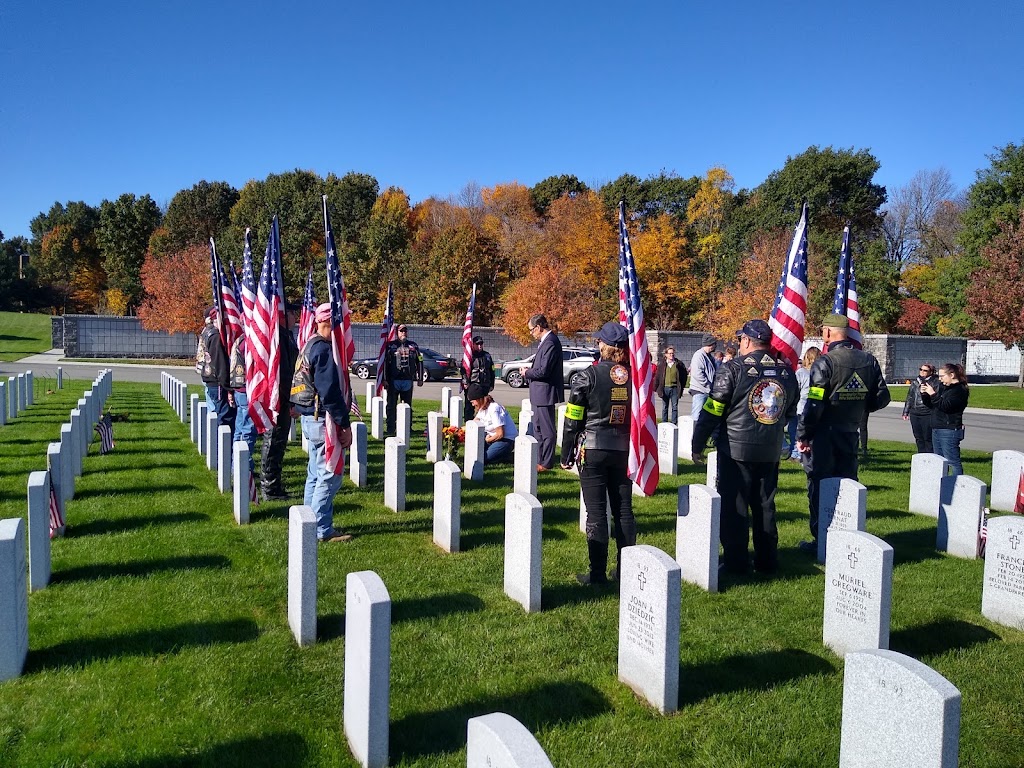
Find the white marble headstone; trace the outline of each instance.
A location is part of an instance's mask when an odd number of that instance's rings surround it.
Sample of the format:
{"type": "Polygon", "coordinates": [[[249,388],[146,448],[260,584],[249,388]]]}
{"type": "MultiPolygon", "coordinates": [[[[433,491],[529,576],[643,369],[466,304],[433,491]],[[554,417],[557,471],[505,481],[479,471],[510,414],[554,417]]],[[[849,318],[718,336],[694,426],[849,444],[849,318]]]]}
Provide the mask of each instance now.
{"type": "Polygon", "coordinates": [[[73,427],[70,423],[66,423],[61,426],[62,464],[62,472],[64,477],[62,501],[66,502],[74,498],[74,488],[75,470],[77,462],[77,443],[72,434],[73,427]]]}
{"type": "Polygon", "coordinates": [[[506,494],[504,580],[504,591],[511,598],[522,605],[528,613],[541,610],[541,561],[542,505],[534,495],[520,492],[506,494]]]}
{"type": "Polygon", "coordinates": [[[679,683],[679,653],[681,585],[679,565],[661,550],[648,545],[637,545],[622,549],[620,580],[618,678],[662,713],[674,712],[678,705],[679,683]]]}
{"type": "Polygon", "coordinates": [[[376,393],[376,381],[367,381],[365,385],[364,413],[370,413],[372,406],[372,400],[376,393]]]}
{"type": "Polygon", "coordinates": [[[1011,515],[992,518],[988,520],[982,601],[982,614],[988,619],[1019,630],[1024,630],[1024,517],[1011,515]]]}
{"type": "Polygon", "coordinates": [[[450,401],[452,393],[452,388],[449,386],[443,386],[441,390],[440,409],[440,413],[445,414],[449,414],[450,405],[450,401]]]}
{"type": "Polygon", "coordinates": [[[961,698],[959,690],[933,669],[913,658],[889,650],[869,650],[849,653],[845,657],[840,755],[840,768],[955,768],[958,764],[961,698]]]}
{"type": "Polygon", "coordinates": [[[990,506],[992,510],[1011,512],[1015,510],[1022,476],[1024,472],[1024,452],[1009,450],[1001,450],[993,453],[992,485],[990,496],[990,506]]]}
{"type": "Polygon", "coordinates": [[[29,589],[33,592],[43,589],[48,585],[51,573],[51,557],[49,513],[49,473],[45,471],[36,471],[29,474],[27,486],[27,511],[29,546],[29,589]]]}
{"type": "MultiPolygon", "coordinates": [[[[535,429],[533,421],[533,410],[525,407],[520,412],[518,424],[518,431],[520,436],[535,436],[535,429]]],[[[524,403],[529,403],[527,399],[524,403]]]]}
{"type": "Polygon", "coordinates": [[[856,530],[834,529],[830,535],[826,562],[823,631],[823,643],[841,656],[852,651],[888,648],[890,626],[893,556],[893,548],[881,539],[866,532],[856,530]]]}
{"type": "Polygon", "coordinates": [[[692,447],[694,423],[692,417],[687,414],[680,413],[677,421],[678,431],[677,440],[678,456],[683,459],[690,460],[692,453],[692,447]]]}
{"type": "Polygon", "coordinates": [[[980,540],[980,531],[987,490],[986,484],[976,478],[965,475],[946,477],[941,482],[941,495],[937,528],[936,549],[958,557],[969,559],[977,559],[980,540]]]}
{"type": "Polygon", "coordinates": [[[658,426],[658,450],[659,470],[661,474],[670,475],[678,475],[678,426],[669,422],[660,422],[658,426]]]}
{"type": "Polygon", "coordinates": [[[371,570],[348,573],[346,581],[345,642],[343,726],[352,754],[363,768],[382,768],[388,764],[389,730],[391,605],[389,593],[380,577],[371,570]]]}
{"type": "Polygon", "coordinates": [[[206,441],[204,452],[207,469],[216,472],[218,465],[218,434],[219,416],[214,412],[208,412],[206,416],[207,422],[204,434],[206,441]]]}
{"type": "Polygon", "coordinates": [[[317,625],[317,523],[315,514],[311,506],[290,506],[289,513],[288,561],[288,622],[294,637],[301,647],[315,644],[317,625]]]}
{"type": "Polygon", "coordinates": [[[71,410],[70,415],[70,439],[73,444],[73,465],[75,477],[80,477],[82,473],[84,461],[83,448],[83,442],[80,434],[83,427],[83,419],[80,409],[76,408],[71,410]]]}
{"type": "Polygon", "coordinates": [[[468,719],[467,730],[467,768],[553,768],[552,764],[532,734],[517,720],[509,715],[498,712],[468,719]]]}
{"type": "Polygon", "coordinates": [[[217,472],[218,488],[221,493],[228,493],[231,488],[232,428],[226,425],[220,425],[217,432],[217,472]]]}
{"type": "Polygon", "coordinates": [[[706,486],[717,490],[718,476],[718,450],[712,450],[706,456],[706,486]]]}
{"type": "Polygon", "coordinates": [[[432,462],[436,462],[443,459],[442,435],[444,424],[444,417],[443,413],[435,412],[429,412],[427,418],[427,447],[426,460],[432,462]]]}
{"type": "Polygon", "coordinates": [[[7,382],[0,381],[0,426],[6,425],[7,420],[7,393],[6,395],[7,382]]]}
{"type": "Polygon", "coordinates": [[[454,461],[447,460],[434,463],[433,533],[433,542],[443,550],[450,553],[459,551],[461,518],[461,478],[459,466],[454,461]]]}
{"type": "Polygon", "coordinates": [[[53,484],[58,504],[62,514],[62,519],[65,504],[64,489],[64,484],[66,481],[61,443],[57,442],[48,444],[47,451],[47,469],[49,473],[50,479],[53,484]]]}
{"type": "Polygon", "coordinates": [[[676,526],[676,561],[680,568],[681,579],[701,587],[709,592],[718,592],[718,586],[721,498],[718,492],[706,485],[696,484],[679,487],[676,526]]]}
{"type": "Polygon", "coordinates": [[[199,394],[192,394],[190,401],[190,438],[193,444],[198,444],[199,420],[199,409],[198,411],[199,398],[199,394]]]}
{"type": "Polygon", "coordinates": [[[949,462],[940,455],[932,453],[919,453],[913,455],[911,461],[911,472],[908,508],[909,512],[937,518],[939,513],[941,481],[948,475],[949,462]]]}
{"type": "Polygon", "coordinates": [[[384,438],[385,426],[385,400],[380,396],[372,398],[370,412],[371,428],[371,435],[374,439],[379,440],[384,438]]]}
{"type": "Polygon", "coordinates": [[[205,456],[207,438],[208,418],[207,419],[209,410],[208,405],[205,401],[200,401],[198,408],[198,419],[197,448],[200,454],[205,456]]]}
{"type": "Polygon", "coordinates": [[[454,395],[449,399],[448,410],[448,420],[450,425],[456,427],[462,427],[464,414],[464,399],[460,396],[454,395]]]}
{"type": "Polygon", "coordinates": [[[412,426],[412,408],[408,403],[400,402],[396,408],[396,437],[402,441],[406,446],[410,446],[412,426]]]}
{"type": "Polygon", "coordinates": [[[564,429],[565,416],[567,405],[565,402],[556,404],[556,431],[555,435],[556,439],[556,445],[561,448],[564,429]]]}
{"type": "Polygon", "coordinates": [[[468,479],[475,481],[482,481],[484,477],[485,442],[486,432],[484,427],[481,423],[471,419],[466,424],[465,428],[464,459],[464,476],[468,479]]]}
{"type": "Polygon", "coordinates": [[[819,527],[817,560],[820,564],[826,561],[828,535],[831,530],[851,530],[864,531],[866,526],[866,514],[867,488],[855,480],[844,478],[825,478],[820,481],[818,527],[819,527]]]}
{"type": "Polygon", "coordinates": [[[397,512],[405,511],[406,481],[406,452],[407,446],[396,437],[390,437],[385,439],[384,488],[384,502],[385,506],[397,512]]]}
{"type": "Polygon", "coordinates": [[[242,441],[233,442],[232,480],[233,492],[233,512],[236,523],[240,525],[248,524],[250,515],[250,453],[248,445],[242,441]]]}
{"type": "Polygon", "coordinates": [[[533,496],[537,494],[537,467],[539,460],[539,444],[535,437],[524,435],[521,430],[519,436],[514,439],[514,481],[513,490],[533,496]]]}
{"type": "Polygon", "coordinates": [[[349,473],[351,482],[357,487],[366,487],[368,483],[367,477],[368,447],[366,423],[354,420],[351,424],[352,434],[352,441],[349,453],[349,473]]]}
{"type": "Polygon", "coordinates": [[[0,682],[20,676],[23,670],[29,647],[28,626],[28,604],[26,575],[24,522],[19,518],[0,519],[0,682]]]}

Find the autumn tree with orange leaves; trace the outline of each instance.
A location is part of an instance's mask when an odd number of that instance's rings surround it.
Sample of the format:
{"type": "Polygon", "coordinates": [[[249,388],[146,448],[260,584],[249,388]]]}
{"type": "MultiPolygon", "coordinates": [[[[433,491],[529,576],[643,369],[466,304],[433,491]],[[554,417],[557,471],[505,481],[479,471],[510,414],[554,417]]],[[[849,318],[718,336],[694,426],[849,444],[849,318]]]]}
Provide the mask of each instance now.
{"type": "Polygon", "coordinates": [[[508,279],[518,279],[537,255],[540,241],[540,219],[535,210],[530,189],[514,182],[510,184],[499,184],[492,188],[482,188],[481,195],[484,211],[481,229],[496,244],[498,260],[504,265],[508,279]]]}
{"type": "Polygon", "coordinates": [[[204,312],[211,304],[210,263],[209,247],[205,245],[195,245],[161,256],[147,255],[141,270],[141,279],[146,296],[138,313],[143,329],[154,331],[197,333],[202,329],[204,312]]]}
{"type": "Polygon", "coordinates": [[[755,236],[752,245],[753,254],[742,262],[736,282],[718,294],[718,307],[707,317],[707,329],[721,338],[729,338],[750,319],[767,319],[772,308],[780,274],[787,257],[791,239],[791,234],[784,230],[778,230],[773,233],[761,233],[755,236]]]}
{"type": "Polygon", "coordinates": [[[701,316],[706,308],[704,301],[706,294],[695,272],[695,262],[689,250],[687,238],[676,221],[671,216],[663,213],[647,221],[643,230],[629,236],[642,291],[645,317],[651,327],[663,330],[694,327],[695,319],[701,316]]]}
{"type": "Polygon", "coordinates": [[[544,314],[554,332],[570,336],[582,330],[591,330],[604,321],[611,319],[613,315],[599,313],[592,289],[573,272],[565,267],[564,263],[552,256],[540,256],[528,267],[524,277],[512,284],[502,297],[503,314],[498,320],[502,324],[507,335],[521,344],[528,345],[532,340],[527,328],[528,318],[539,313],[544,314]]]}
{"type": "Polygon", "coordinates": [[[600,198],[592,190],[574,196],[564,196],[551,203],[541,242],[543,252],[559,260],[575,281],[593,295],[598,316],[614,314],[618,307],[618,232],[608,218],[600,198]]]}

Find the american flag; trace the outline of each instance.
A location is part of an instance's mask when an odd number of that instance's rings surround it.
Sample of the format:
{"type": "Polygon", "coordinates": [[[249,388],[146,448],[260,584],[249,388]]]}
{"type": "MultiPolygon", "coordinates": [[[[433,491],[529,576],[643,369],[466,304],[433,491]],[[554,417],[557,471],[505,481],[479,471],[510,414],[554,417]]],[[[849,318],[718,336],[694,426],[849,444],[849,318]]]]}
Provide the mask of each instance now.
{"type": "Polygon", "coordinates": [[[222,305],[221,270],[215,247],[214,240],[211,236],[209,240],[210,246],[210,259],[211,291],[213,303],[217,311],[214,324],[218,330],[222,343],[226,349],[230,349],[225,329],[224,318],[224,309],[222,305]]]}
{"type": "Polygon", "coordinates": [[[229,261],[228,272],[232,289],[235,299],[236,306],[241,316],[240,322],[244,323],[245,314],[243,310],[244,306],[242,296],[241,283],[233,261],[229,261]]]}
{"type": "Polygon", "coordinates": [[[625,203],[620,201],[619,212],[619,291],[620,321],[627,329],[630,366],[631,394],[631,414],[628,474],[646,496],[652,496],[660,479],[657,449],[657,425],[653,394],[653,375],[638,280],[625,221],[625,203]]]}
{"type": "Polygon", "coordinates": [[[297,335],[297,341],[299,349],[303,349],[308,339],[316,333],[315,312],[317,305],[313,282],[313,270],[311,266],[308,273],[300,314],[297,335]]]}
{"type": "Polygon", "coordinates": [[[862,338],[857,290],[854,269],[853,256],[849,248],[850,227],[844,227],[840,261],[838,269],[837,280],[833,304],[833,312],[847,316],[849,323],[847,339],[858,349],[862,348],[862,338]]]}
{"type": "MultiPolygon", "coordinates": [[[[351,325],[351,320],[346,291],[337,256],[327,205],[327,195],[322,195],[325,231],[328,297],[331,307],[331,341],[332,353],[339,380],[342,401],[347,404],[352,412],[358,411],[350,389],[348,368],[355,354],[355,346],[351,325]]],[[[344,471],[344,450],[340,445],[339,428],[330,414],[325,414],[325,460],[327,468],[335,474],[340,476],[344,471]]]]}
{"type": "Polygon", "coordinates": [[[217,281],[219,289],[219,300],[218,305],[220,313],[219,318],[221,322],[221,338],[225,345],[225,350],[229,355],[235,341],[243,334],[241,311],[241,307],[236,297],[233,280],[230,279],[222,263],[217,255],[213,238],[210,239],[211,255],[217,271],[217,281]]]}
{"type": "Polygon", "coordinates": [[[788,361],[795,370],[799,365],[804,339],[808,290],[807,275],[807,222],[808,208],[805,202],[781,276],[774,304],[769,319],[769,325],[773,333],[771,348],[788,361]]]}
{"type": "Polygon", "coordinates": [[[276,214],[272,221],[271,229],[252,313],[252,321],[247,327],[247,356],[251,355],[251,365],[247,363],[246,378],[249,401],[249,412],[257,431],[261,434],[274,426],[281,406],[281,396],[279,383],[281,355],[279,344],[280,329],[284,322],[284,304],[279,225],[276,214]]]}
{"type": "Polygon", "coordinates": [[[469,380],[473,359],[474,346],[472,341],[474,320],[476,284],[474,282],[469,302],[467,312],[465,318],[462,339],[463,358],[462,363],[463,375],[462,380],[464,389],[466,384],[469,380]]]}
{"type": "Polygon", "coordinates": [[[245,234],[245,243],[243,253],[243,265],[241,278],[239,284],[244,320],[243,331],[246,338],[245,350],[246,388],[247,399],[251,403],[257,380],[254,374],[252,349],[254,342],[253,313],[256,297],[256,288],[252,260],[251,237],[251,230],[247,228],[245,234]]]}
{"type": "Polygon", "coordinates": [[[112,419],[109,413],[103,415],[98,421],[94,428],[100,437],[101,445],[101,454],[106,454],[113,450],[115,444],[113,439],[112,424],[112,419]]]}
{"type": "Polygon", "coordinates": [[[49,484],[49,518],[50,538],[61,535],[65,526],[65,522],[61,508],[61,504],[51,477],[48,474],[49,484]]]}
{"type": "Polygon", "coordinates": [[[389,280],[385,311],[380,333],[380,344],[378,358],[375,394],[379,397],[384,387],[385,363],[386,352],[388,344],[398,338],[393,314],[393,291],[392,284],[389,280]]]}
{"type": "Polygon", "coordinates": [[[259,503],[255,473],[251,471],[249,473],[249,496],[250,504],[254,505],[259,503]]]}

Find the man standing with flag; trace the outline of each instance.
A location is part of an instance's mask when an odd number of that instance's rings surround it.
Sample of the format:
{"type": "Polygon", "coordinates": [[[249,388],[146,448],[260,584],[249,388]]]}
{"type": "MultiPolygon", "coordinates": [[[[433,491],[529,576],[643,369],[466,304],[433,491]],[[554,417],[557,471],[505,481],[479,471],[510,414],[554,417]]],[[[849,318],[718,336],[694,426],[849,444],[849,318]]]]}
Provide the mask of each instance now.
{"type": "MultiPolygon", "coordinates": [[[[263,434],[260,482],[264,498],[270,500],[286,500],[292,497],[283,486],[282,473],[284,456],[291,430],[292,422],[287,397],[281,397],[279,410],[273,423],[263,434]]],[[[286,394],[290,389],[299,353],[293,332],[298,306],[289,303],[285,305],[284,324],[278,328],[279,339],[280,363],[277,371],[279,391],[286,394]]]]}
{"type": "Polygon", "coordinates": [[[218,418],[218,426],[226,425],[234,428],[235,410],[229,399],[229,364],[227,352],[222,341],[220,330],[217,326],[218,311],[215,305],[207,310],[205,326],[200,336],[199,353],[202,359],[198,361],[200,375],[205,386],[207,404],[212,413],[216,413],[218,418]]]}
{"type": "Polygon", "coordinates": [[[628,340],[627,330],[618,322],[608,322],[595,333],[600,353],[599,363],[584,369],[571,388],[566,409],[560,464],[564,470],[578,464],[581,489],[587,511],[586,531],[590,572],[578,574],[577,579],[582,585],[608,584],[607,570],[609,531],[607,514],[611,514],[618,555],[615,576],[620,570],[621,549],[636,544],[636,524],[632,508],[632,483],[629,476],[629,455],[632,416],[628,340]]]}
{"type": "Polygon", "coordinates": [[[422,355],[417,344],[409,339],[406,324],[398,324],[397,329],[397,338],[386,347],[384,369],[384,382],[387,389],[386,408],[386,435],[394,435],[398,400],[412,406],[414,382],[417,386],[422,386],[424,378],[422,355]]]}
{"type": "Polygon", "coordinates": [[[848,338],[848,318],[833,312],[824,318],[822,332],[826,352],[811,365],[809,389],[805,409],[798,422],[797,447],[803,457],[807,480],[811,535],[813,540],[799,543],[800,551],[817,555],[820,485],[823,478],[837,477],[858,480],[858,430],[865,412],[873,412],[889,404],[890,396],[877,359],[869,353],[857,348],[848,338]]]}
{"type": "Polygon", "coordinates": [[[332,305],[324,302],[315,311],[316,333],[307,342],[301,352],[290,390],[292,407],[301,417],[302,430],[309,444],[309,457],[303,503],[312,508],[317,520],[317,537],[320,542],[339,542],[351,540],[352,536],[335,527],[333,519],[333,501],[344,477],[328,466],[326,454],[327,429],[337,430],[338,448],[343,450],[352,443],[349,406],[344,397],[332,350],[332,305]]]}

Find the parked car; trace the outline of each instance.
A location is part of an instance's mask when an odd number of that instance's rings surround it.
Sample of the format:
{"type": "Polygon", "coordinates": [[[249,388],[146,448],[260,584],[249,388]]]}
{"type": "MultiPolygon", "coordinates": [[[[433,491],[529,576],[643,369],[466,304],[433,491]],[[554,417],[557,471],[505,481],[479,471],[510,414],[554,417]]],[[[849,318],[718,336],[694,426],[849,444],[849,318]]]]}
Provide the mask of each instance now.
{"type": "MultiPolygon", "coordinates": [[[[566,385],[572,386],[577,376],[588,367],[597,363],[600,354],[597,349],[582,347],[563,347],[563,365],[564,381],[566,385]]],[[[519,367],[530,367],[534,359],[534,354],[527,358],[503,363],[501,369],[501,378],[510,386],[514,388],[526,387],[527,382],[519,372],[519,367]]]]}
{"type": "MultiPolygon", "coordinates": [[[[442,381],[449,375],[458,375],[458,363],[452,358],[425,347],[420,347],[423,359],[424,381],[442,381]]],[[[377,373],[377,357],[354,360],[350,365],[350,371],[360,379],[375,378],[377,373]]]]}

